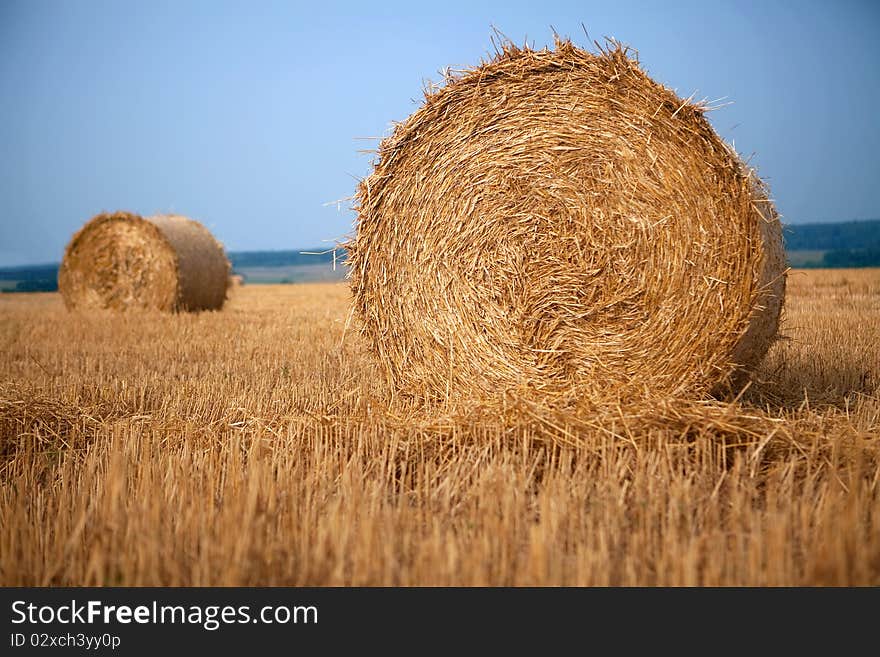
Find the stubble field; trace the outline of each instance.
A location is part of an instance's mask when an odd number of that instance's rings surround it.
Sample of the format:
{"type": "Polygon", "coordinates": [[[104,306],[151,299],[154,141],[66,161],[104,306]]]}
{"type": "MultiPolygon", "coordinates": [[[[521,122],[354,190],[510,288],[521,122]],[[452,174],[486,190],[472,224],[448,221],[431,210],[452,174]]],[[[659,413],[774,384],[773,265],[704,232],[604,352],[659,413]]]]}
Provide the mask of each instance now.
{"type": "Polygon", "coordinates": [[[815,271],[790,273],[783,333],[750,386],[738,399],[661,399],[639,406],[558,410],[515,399],[497,407],[421,407],[390,397],[348,319],[349,295],[345,284],[237,287],[223,312],[188,315],[68,313],[57,294],[0,295],[0,585],[879,585],[880,568],[880,270],[815,271]]]}

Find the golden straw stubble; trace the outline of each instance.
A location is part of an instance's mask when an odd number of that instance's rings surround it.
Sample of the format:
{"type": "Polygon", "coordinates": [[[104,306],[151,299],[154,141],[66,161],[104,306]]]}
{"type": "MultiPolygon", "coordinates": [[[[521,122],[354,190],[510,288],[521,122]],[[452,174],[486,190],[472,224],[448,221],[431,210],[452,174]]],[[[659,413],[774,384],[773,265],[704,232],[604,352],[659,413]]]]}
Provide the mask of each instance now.
{"type": "Polygon", "coordinates": [[[776,336],[785,288],[785,266],[779,218],[762,184],[712,129],[701,108],[648,78],[624,48],[614,45],[595,54],[558,40],[554,51],[506,46],[493,60],[449,78],[443,88],[426,94],[425,103],[381,143],[373,172],[358,185],[356,234],[347,246],[355,308],[368,344],[397,391],[421,398],[453,397],[498,398],[509,391],[549,398],[637,398],[657,394],[701,394],[727,384],[759,362],[776,336]]]}
{"type": "Polygon", "coordinates": [[[121,310],[138,308],[165,311],[194,311],[220,309],[226,298],[230,266],[222,246],[200,222],[177,215],[159,215],[147,218],[128,212],[101,213],[86,223],[72,238],[66,249],[59,273],[59,290],[68,308],[105,309],[121,310]]]}

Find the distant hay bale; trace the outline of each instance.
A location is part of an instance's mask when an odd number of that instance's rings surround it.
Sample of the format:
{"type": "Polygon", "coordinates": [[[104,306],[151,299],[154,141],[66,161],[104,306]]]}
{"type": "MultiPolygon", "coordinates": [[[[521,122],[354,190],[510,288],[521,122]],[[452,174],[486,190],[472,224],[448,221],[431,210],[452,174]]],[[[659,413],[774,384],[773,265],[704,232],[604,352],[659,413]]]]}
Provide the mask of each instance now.
{"type": "Polygon", "coordinates": [[[381,143],[375,169],[358,187],[356,235],[347,245],[354,305],[368,344],[397,391],[418,397],[473,396],[485,399],[513,390],[568,398],[631,397],[659,394],[701,394],[727,386],[758,363],[776,337],[785,289],[785,266],[779,218],[762,184],[712,129],[701,106],[690,103],[649,78],[623,47],[613,44],[595,55],[559,40],[554,51],[506,46],[492,61],[448,77],[444,88],[427,92],[424,104],[381,143]]]}
{"type": "Polygon", "coordinates": [[[99,214],[83,226],[72,238],[66,249],[59,273],[59,289],[68,308],[105,308],[117,310],[136,308],[169,311],[194,311],[220,309],[225,301],[230,267],[222,246],[203,225],[196,221],[177,215],[161,215],[145,218],[125,212],[99,214]]]}

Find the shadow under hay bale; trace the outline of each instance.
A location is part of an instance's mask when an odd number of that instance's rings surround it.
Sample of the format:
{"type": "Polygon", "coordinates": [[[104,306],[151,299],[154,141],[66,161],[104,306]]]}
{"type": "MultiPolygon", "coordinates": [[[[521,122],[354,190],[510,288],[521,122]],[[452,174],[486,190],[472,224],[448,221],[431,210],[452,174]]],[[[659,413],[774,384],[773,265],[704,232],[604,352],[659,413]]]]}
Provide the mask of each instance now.
{"type": "Polygon", "coordinates": [[[222,246],[204,226],[198,222],[178,215],[162,215],[146,218],[127,212],[98,214],[75,234],[66,249],[58,275],[59,289],[68,308],[151,309],[166,311],[195,311],[220,309],[226,299],[230,267],[222,246]]]}
{"type": "Polygon", "coordinates": [[[616,43],[595,55],[559,40],[554,51],[505,46],[492,61],[448,78],[445,87],[427,92],[424,104],[381,143],[374,171],[358,185],[356,235],[347,245],[354,302],[364,336],[391,384],[401,395],[422,398],[500,398],[508,392],[558,399],[642,398],[658,394],[699,395],[728,386],[760,361],[776,336],[785,292],[785,266],[780,221],[762,183],[713,130],[700,107],[651,80],[616,43]]]}

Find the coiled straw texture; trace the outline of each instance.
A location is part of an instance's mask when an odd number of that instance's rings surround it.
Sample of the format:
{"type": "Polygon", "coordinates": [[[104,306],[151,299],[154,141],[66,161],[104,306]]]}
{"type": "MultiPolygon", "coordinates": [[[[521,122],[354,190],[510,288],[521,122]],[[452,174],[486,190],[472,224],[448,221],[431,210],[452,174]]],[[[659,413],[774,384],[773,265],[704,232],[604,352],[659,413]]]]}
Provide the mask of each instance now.
{"type": "Polygon", "coordinates": [[[510,392],[552,399],[642,398],[659,394],[700,395],[733,384],[760,361],[777,335],[785,288],[785,266],[780,221],[761,181],[715,133],[699,107],[650,79],[623,47],[613,44],[592,54],[558,39],[554,51],[505,46],[492,61],[448,77],[444,87],[427,92],[424,104],[381,143],[373,172],[358,186],[356,236],[346,245],[356,314],[368,344],[395,390],[408,397],[497,399],[510,392]]]}
{"type": "Polygon", "coordinates": [[[230,267],[222,246],[204,226],[198,222],[178,215],[162,215],[146,218],[128,212],[101,213],[88,222],[72,238],[66,249],[59,273],[59,289],[67,306],[73,308],[126,310],[135,308],[165,311],[195,311],[220,309],[226,298],[230,267]]]}

